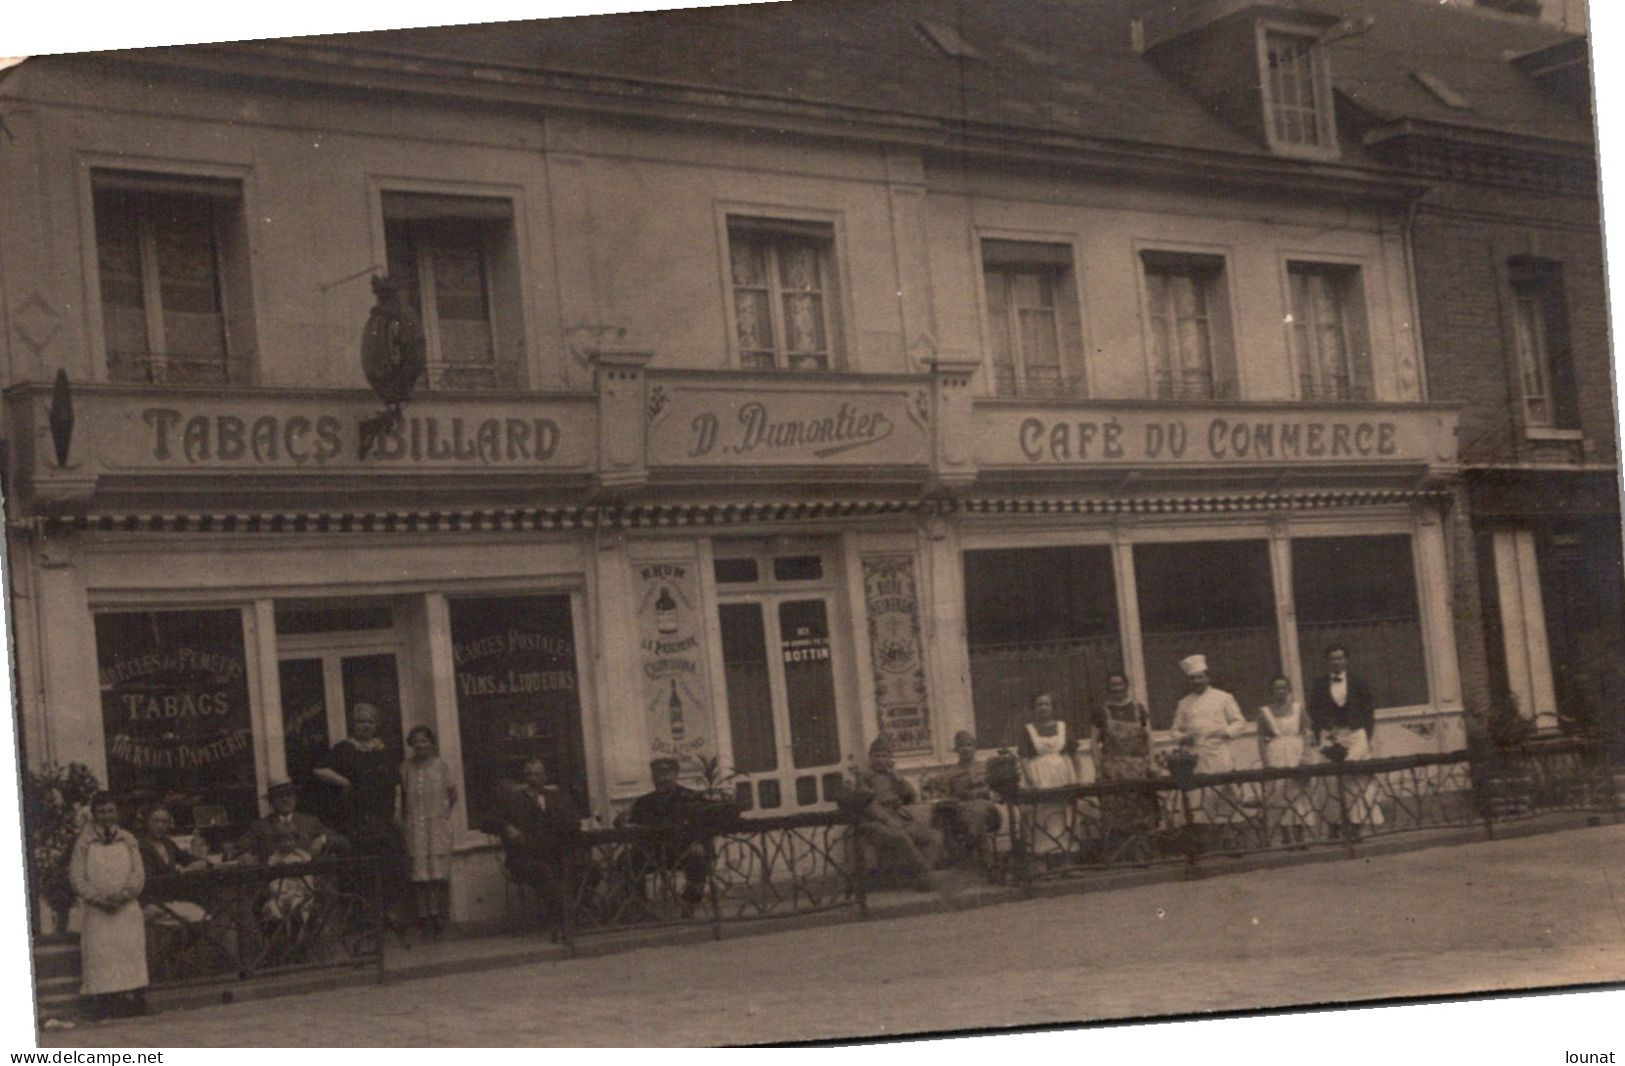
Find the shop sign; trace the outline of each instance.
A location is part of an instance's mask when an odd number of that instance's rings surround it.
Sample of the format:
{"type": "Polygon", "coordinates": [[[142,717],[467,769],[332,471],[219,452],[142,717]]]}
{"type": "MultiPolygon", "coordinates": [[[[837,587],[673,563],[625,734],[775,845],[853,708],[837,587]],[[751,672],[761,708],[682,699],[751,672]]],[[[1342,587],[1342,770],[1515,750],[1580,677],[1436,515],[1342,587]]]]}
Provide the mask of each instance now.
{"type": "Polygon", "coordinates": [[[360,455],[361,426],[375,413],[364,405],[279,400],[247,403],[205,401],[120,406],[84,420],[99,434],[98,449],[104,465],[113,470],[299,470],[303,471],[416,469],[527,470],[589,466],[594,416],[590,405],[549,405],[543,410],[485,402],[411,405],[402,419],[372,444],[364,461],[360,455]]]}
{"type": "Polygon", "coordinates": [[[705,664],[704,619],[700,606],[696,568],[691,561],[634,563],[642,695],[652,753],[682,757],[713,754],[711,702],[705,664]]]}
{"type": "Polygon", "coordinates": [[[907,555],[864,556],[862,563],[866,607],[880,735],[889,741],[898,756],[932,752],[932,729],[923,659],[914,559],[907,555]]]}
{"type": "Polygon", "coordinates": [[[1296,411],[1283,407],[1270,410],[1240,409],[1233,411],[1177,412],[1128,408],[1084,413],[979,412],[978,461],[982,466],[1218,464],[1227,465],[1428,462],[1450,457],[1434,454],[1434,434],[1424,417],[1398,412],[1296,411]]]}
{"type": "Polygon", "coordinates": [[[536,757],[548,765],[550,781],[584,801],[586,779],[580,715],[579,689],[569,595],[455,599],[449,604],[453,674],[471,826],[495,815],[499,799],[497,789],[509,762],[536,757]]]}
{"type": "MultiPolygon", "coordinates": [[[[152,798],[178,796],[195,803],[220,804],[230,810],[233,821],[246,821],[255,815],[253,741],[240,611],[232,609],[201,611],[127,612],[96,614],[95,625],[109,788],[121,795],[152,798]]],[[[188,808],[176,812],[186,820],[188,808]]]]}
{"type": "Polygon", "coordinates": [[[924,465],[930,461],[928,408],[925,390],[750,389],[709,386],[703,388],[663,382],[651,389],[650,453],[652,466],[779,465],[924,465]]]}

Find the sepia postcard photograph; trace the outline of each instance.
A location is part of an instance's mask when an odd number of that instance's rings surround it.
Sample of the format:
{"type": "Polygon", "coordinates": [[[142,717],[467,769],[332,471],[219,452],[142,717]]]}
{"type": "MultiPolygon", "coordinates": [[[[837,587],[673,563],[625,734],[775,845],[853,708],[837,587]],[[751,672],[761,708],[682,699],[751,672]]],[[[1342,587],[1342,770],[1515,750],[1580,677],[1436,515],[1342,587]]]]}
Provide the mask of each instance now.
{"type": "MultiPolygon", "coordinates": [[[[1585,0],[788,0],[580,14],[372,8],[350,25],[194,35],[29,49],[0,45],[0,449],[14,794],[7,958],[19,1047],[89,1048],[724,1046],[853,1042],[1121,1023],[1153,1053],[1167,1019],[1300,1012],[1196,1024],[1219,1044],[1251,1024],[1308,1023],[1314,1036],[1247,1036],[1255,1063],[1342,1051],[1382,1005],[1538,992],[1597,1026],[1525,1022],[1532,1063],[1616,1062],[1625,982],[1625,568],[1602,179],[1597,118],[1618,112],[1585,0]]],[[[1023,1056],[1021,1037],[957,1050],[1023,1056]]]]}

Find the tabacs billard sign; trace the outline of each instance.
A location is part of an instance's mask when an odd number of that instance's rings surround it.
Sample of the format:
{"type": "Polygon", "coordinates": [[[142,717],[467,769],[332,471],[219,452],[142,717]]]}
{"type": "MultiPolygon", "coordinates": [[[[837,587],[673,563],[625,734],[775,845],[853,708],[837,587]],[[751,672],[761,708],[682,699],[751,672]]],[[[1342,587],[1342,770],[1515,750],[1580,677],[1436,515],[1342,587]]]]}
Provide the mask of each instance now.
{"type": "Polygon", "coordinates": [[[373,405],[362,399],[334,398],[185,399],[136,405],[86,392],[77,401],[87,442],[103,469],[120,473],[247,471],[279,472],[423,470],[494,471],[568,470],[590,468],[594,461],[596,408],[592,401],[527,404],[475,399],[416,403],[372,442],[365,458],[360,457],[363,426],[377,415],[373,405]]]}

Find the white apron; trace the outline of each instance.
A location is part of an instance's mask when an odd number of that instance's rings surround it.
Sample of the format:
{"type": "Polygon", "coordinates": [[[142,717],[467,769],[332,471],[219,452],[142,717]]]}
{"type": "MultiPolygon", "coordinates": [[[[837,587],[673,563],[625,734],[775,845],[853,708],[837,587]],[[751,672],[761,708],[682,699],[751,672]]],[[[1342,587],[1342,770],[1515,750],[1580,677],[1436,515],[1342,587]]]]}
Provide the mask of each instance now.
{"type": "MultiPolygon", "coordinates": [[[[148,983],[144,914],[139,900],[129,899],[113,913],[82,902],[81,929],[82,993],[88,995],[122,992],[145,987],[148,983]]],[[[133,881],[138,890],[143,878],[137,843],[122,829],[111,845],[93,838],[84,855],[84,878],[88,887],[97,894],[111,894],[130,887],[133,881]]]]}

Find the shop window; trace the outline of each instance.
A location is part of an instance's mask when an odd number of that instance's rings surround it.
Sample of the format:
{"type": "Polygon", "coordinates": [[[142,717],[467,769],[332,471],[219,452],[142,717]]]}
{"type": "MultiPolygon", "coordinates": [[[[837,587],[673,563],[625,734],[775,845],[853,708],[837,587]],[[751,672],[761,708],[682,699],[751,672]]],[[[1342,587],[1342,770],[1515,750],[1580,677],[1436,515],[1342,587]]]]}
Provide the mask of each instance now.
{"type": "Polygon", "coordinates": [[[1148,321],[1155,393],[1160,398],[1205,400],[1233,398],[1236,393],[1232,336],[1224,278],[1224,260],[1218,256],[1144,252],[1142,258],[1145,272],[1148,321]]]}
{"type": "Polygon", "coordinates": [[[1363,293],[1358,267],[1314,263],[1294,262],[1287,265],[1291,298],[1291,339],[1300,381],[1300,396],[1307,400],[1369,400],[1373,398],[1372,374],[1363,293]]]}
{"type": "Polygon", "coordinates": [[[581,811],[590,809],[570,596],[558,595],[456,599],[449,602],[454,675],[469,826],[491,826],[498,817],[506,769],[531,758],[545,762],[550,782],[571,795],[581,811]]]}
{"type": "Polygon", "coordinates": [[[1578,423],[1567,310],[1561,263],[1518,256],[1509,263],[1509,274],[1513,297],[1514,340],[1524,423],[1531,427],[1554,428],[1576,428],[1578,423]]]}
{"type": "Polygon", "coordinates": [[[1342,645],[1348,650],[1352,672],[1368,680],[1379,707],[1423,705],[1430,699],[1410,537],[1403,535],[1297,538],[1292,543],[1293,590],[1304,686],[1325,673],[1324,651],[1329,645],[1342,645]]]}
{"type": "Polygon", "coordinates": [[[427,387],[446,390],[510,389],[521,386],[524,351],[518,259],[511,202],[504,199],[386,192],[381,196],[389,276],[404,284],[407,297],[422,322],[425,339],[427,387]]]}
{"type": "Polygon", "coordinates": [[[752,558],[719,558],[714,561],[714,575],[718,584],[752,584],[757,582],[760,576],[758,562],[752,558]]]}
{"type": "Polygon", "coordinates": [[[982,748],[1015,745],[1030,714],[1031,697],[1043,691],[1053,695],[1058,716],[1067,721],[1073,736],[1084,737],[1093,707],[1104,700],[1106,672],[1121,668],[1122,660],[1115,581],[1110,548],[1104,546],[966,551],[964,556],[967,626],[977,738],[982,748]]]}
{"type": "Polygon", "coordinates": [[[1135,545],[1133,549],[1150,712],[1156,729],[1170,727],[1178,700],[1189,690],[1178,661],[1192,654],[1206,655],[1212,685],[1233,694],[1249,719],[1266,700],[1270,680],[1282,669],[1268,544],[1263,539],[1207,542],[1135,545]]]}
{"type": "Polygon", "coordinates": [[[197,385],[245,383],[249,377],[254,348],[246,234],[239,181],[100,170],[93,173],[93,204],[104,345],[109,380],[122,382],[197,385]]]}
{"type": "MultiPolygon", "coordinates": [[[[182,828],[246,825],[258,815],[255,752],[241,611],[232,608],[190,611],[142,611],[98,613],[94,617],[109,789],[131,808],[159,799],[167,802],[182,828]]],[[[224,844],[224,835],[210,843],[224,844]]]]}
{"type": "Polygon", "coordinates": [[[394,624],[392,608],[386,603],[345,602],[340,604],[278,601],[275,606],[275,625],[278,634],[284,636],[301,634],[391,630],[394,624]]]}
{"type": "Polygon", "coordinates": [[[1288,153],[1336,154],[1334,119],[1329,82],[1324,66],[1325,56],[1314,35],[1267,29],[1263,31],[1262,54],[1266,127],[1271,148],[1288,153]]]}
{"type": "Polygon", "coordinates": [[[982,241],[982,256],[993,366],[993,391],[998,395],[1082,395],[1082,336],[1070,246],[1063,244],[993,240],[982,241]]]}
{"type": "Polygon", "coordinates": [[[730,216],[728,220],[729,261],[739,366],[750,369],[829,370],[837,363],[841,344],[838,290],[834,251],[834,227],[828,223],[799,222],[730,216]]]}

